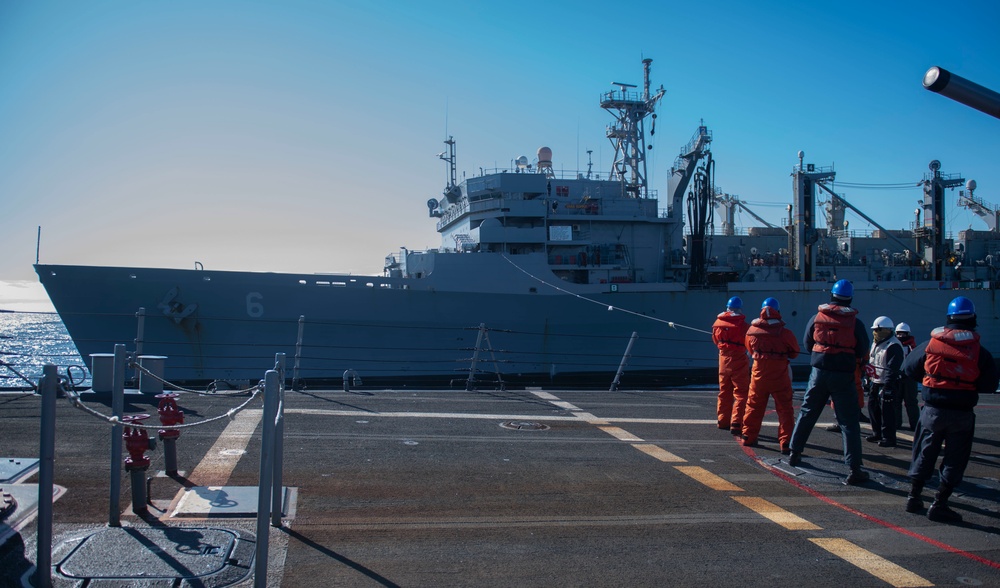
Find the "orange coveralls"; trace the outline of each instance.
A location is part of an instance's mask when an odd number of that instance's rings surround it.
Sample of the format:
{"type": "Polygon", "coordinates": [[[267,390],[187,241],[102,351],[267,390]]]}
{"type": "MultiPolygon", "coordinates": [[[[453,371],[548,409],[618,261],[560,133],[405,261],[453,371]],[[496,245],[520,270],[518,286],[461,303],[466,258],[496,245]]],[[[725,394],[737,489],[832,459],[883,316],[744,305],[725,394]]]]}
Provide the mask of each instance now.
{"type": "Polygon", "coordinates": [[[746,412],[743,424],[743,445],[756,444],[766,409],[769,396],[773,397],[779,423],[778,436],[780,448],[787,451],[794,425],[791,380],[788,362],[798,356],[800,349],[796,336],[785,327],[779,312],[769,306],[761,310],[761,317],[752,321],[746,337],[746,346],[754,360],[746,412]]]}
{"type": "Polygon", "coordinates": [[[712,338],[719,350],[719,392],[717,402],[717,423],[719,429],[730,429],[735,435],[741,431],[750,383],[750,365],[745,346],[745,337],[749,326],[744,315],[728,311],[719,314],[713,326],[712,338]]]}

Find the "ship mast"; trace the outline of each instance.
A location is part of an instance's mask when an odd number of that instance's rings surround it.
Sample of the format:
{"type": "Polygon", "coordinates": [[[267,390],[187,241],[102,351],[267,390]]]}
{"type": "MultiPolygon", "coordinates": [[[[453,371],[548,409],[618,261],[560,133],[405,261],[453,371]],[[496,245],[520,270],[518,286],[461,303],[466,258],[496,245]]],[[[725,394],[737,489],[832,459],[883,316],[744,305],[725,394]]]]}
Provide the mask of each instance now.
{"type": "Polygon", "coordinates": [[[930,272],[930,279],[939,281],[944,279],[944,269],[947,257],[946,245],[945,202],[944,190],[961,186],[966,181],[958,174],[944,174],[940,173],[941,163],[937,160],[932,160],[929,165],[930,174],[925,174],[923,180],[923,203],[924,225],[916,230],[915,234],[923,248],[923,262],[930,272]]]}
{"type": "Polygon", "coordinates": [[[616,82],[611,83],[619,88],[602,95],[600,106],[617,118],[615,123],[607,128],[607,136],[615,147],[615,157],[612,169],[612,178],[622,181],[625,194],[638,198],[648,197],[648,189],[646,171],[644,119],[652,114],[655,128],[655,106],[665,93],[662,85],[655,94],[650,95],[650,65],[653,60],[647,58],[643,60],[644,72],[644,81],[642,94],[631,90],[635,85],[616,82]]]}

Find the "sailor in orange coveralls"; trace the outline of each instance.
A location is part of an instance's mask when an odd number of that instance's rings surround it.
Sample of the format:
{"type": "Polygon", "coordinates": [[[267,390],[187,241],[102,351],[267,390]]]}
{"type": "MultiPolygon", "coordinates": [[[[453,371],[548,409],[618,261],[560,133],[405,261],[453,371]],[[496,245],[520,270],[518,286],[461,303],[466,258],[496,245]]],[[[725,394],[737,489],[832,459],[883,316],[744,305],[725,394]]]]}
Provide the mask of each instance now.
{"type": "Polygon", "coordinates": [[[760,317],[752,322],[746,336],[746,346],[754,360],[746,413],[743,424],[742,440],[744,446],[755,447],[767,406],[768,397],[773,396],[779,423],[778,436],[781,453],[790,454],[790,440],[794,424],[792,400],[792,388],[789,367],[790,360],[798,356],[800,349],[796,336],[787,328],[781,318],[778,301],[773,298],[767,298],[762,305],[760,317]]]}
{"type": "Polygon", "coordinates": [[[735,295],[728,300],[726,311],[718,315],[713,325],[712,339],[719,349],[719,391],[717,403],[717,423],[719,429],[729,429],[733,435],[741,435],[743,419],[750,383],[750,364],[745,345],[745,336],[749,327],[742,312],[743,301],[735,295]]]}

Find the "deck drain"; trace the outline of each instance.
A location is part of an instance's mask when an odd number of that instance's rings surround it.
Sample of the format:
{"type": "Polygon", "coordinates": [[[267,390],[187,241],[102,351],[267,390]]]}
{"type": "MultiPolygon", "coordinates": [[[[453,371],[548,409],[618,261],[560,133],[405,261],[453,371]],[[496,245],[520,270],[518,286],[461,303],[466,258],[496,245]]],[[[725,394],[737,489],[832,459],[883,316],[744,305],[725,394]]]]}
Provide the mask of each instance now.
{"type": "Polygon", "coordinates": [[[549,426],[541,423],[525,421],[510,421],[499,424],[503,428],[517,430],[545,430],[549,429],[549,426]]]}

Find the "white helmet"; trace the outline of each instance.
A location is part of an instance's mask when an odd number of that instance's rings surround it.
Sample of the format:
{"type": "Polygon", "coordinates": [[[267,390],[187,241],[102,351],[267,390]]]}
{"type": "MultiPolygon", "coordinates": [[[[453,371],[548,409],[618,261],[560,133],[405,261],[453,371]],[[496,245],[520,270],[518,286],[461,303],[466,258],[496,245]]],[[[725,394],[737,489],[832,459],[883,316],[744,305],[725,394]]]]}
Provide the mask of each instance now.
{"type": "Polygon", "coordinates": [[[895,328],[895,332],[905,332],[909,333],[910,332],[910,328],[908,324],[904,322],[900,322],[895,328]]]}
{"type": "Polygon", "coordinates": [[[884,316],[878,316],[875,320],[871,328],[873,329],[880,328],[891,329],[893,328],[893,324],[892,320],[888,317],[884,316]]]}

